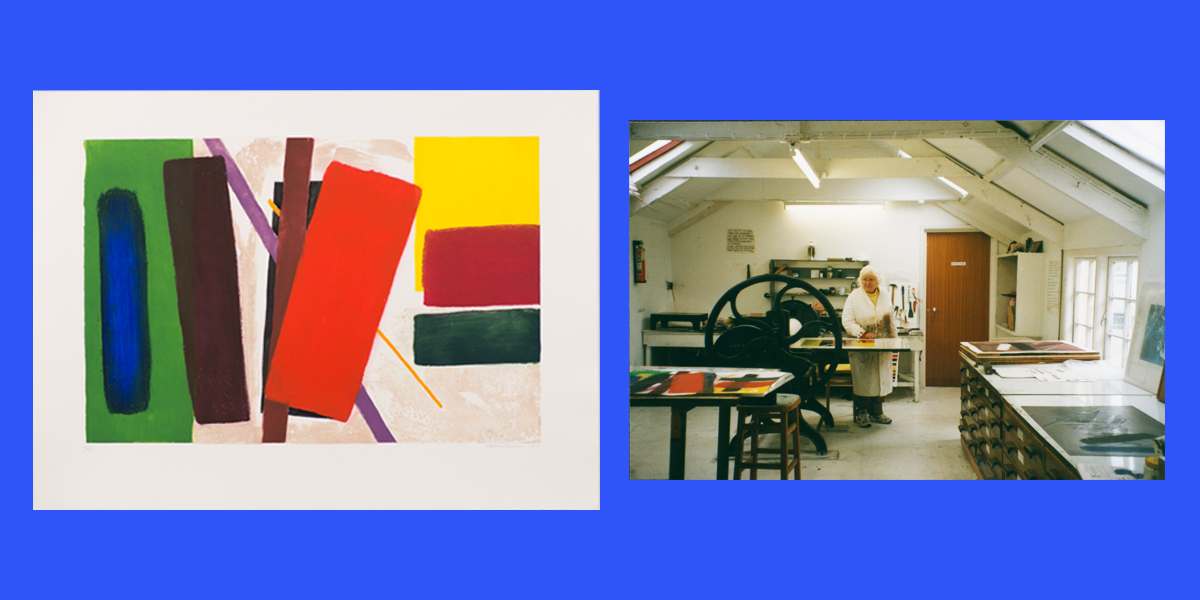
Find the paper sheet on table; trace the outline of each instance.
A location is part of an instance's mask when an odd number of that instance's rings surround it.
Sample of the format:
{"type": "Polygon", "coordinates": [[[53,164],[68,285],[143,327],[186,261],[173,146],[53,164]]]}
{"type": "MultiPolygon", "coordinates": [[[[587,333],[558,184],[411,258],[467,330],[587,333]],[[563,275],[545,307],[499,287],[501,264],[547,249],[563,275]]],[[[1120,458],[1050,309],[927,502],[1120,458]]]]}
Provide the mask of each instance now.
{"type": "Polygon", "coordinates": [[[1134,473],[1128,469],[1121,468],[1121,469],[1108,465],[1097,465],[1084,463],[1077,465],[1082,480],[1128,480],[1141,479],[1143,475],[1139,473],[1134,473]]]}
{"type": "Polygon", "coordinates": [[[1004,378],[1035,378],[1041,381],[1090,381],[1094,379],[1086,373],[1082,373],[1065,368],[1060,364],[1034,364],[1032,365],[994,365],[993,369],[996,374],[1004,378]]]}
{"type": "Polygon", "coordinates": [[[1032,367],[1024,365],[993,365],[994,372],[1001,377],[1006,378],[1033,378],[1035,375],[1032,367]]]}

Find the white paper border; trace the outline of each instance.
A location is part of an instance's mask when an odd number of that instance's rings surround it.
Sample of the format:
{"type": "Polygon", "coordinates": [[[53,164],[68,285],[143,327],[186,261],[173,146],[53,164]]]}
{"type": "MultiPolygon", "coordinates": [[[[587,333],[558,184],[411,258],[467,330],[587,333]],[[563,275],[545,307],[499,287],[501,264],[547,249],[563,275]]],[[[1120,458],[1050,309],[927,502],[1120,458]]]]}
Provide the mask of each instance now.
{"type": "Polygon", "coordinates": [[[599,470],[598,91],[431,91],[423,92],[34,92],[33,139],[34,508],[245,508],[272,509],[355,508],[599,508],[599,470]],[[83,242],[84,139],[285,137],[376,138],[426,136],[536,136],[540,138],[542,281],[541,443],[526,446],[491,446],[479,444],[294,445],[144,444],[87,444],[84,431],[83,242]]]}

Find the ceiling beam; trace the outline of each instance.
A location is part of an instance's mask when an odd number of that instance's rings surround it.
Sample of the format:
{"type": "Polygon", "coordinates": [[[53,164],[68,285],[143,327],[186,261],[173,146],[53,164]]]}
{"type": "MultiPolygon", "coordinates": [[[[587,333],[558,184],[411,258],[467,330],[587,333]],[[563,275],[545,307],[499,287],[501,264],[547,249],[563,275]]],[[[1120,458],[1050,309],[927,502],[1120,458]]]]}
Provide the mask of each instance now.
{"type": "Polygon", "coordinates": [[[915,179],[883,178],[879,179],[834,179],[823,181],[819,189],[815,188],[804,179],[751,179],[739,180],[707,196],[711,200],[754,201],[771,200],[784,201],[930,201],[958,200],[959,196],[933,180],[920,178],[915,179]]]}
{"type": "Polygon", "coordinates": [[[1006,160],[1002,159],[998,164],[982,176],[983,181],[990,183],[1001,178],[1015,168],[1014,164],[1006,160]]]}
{"type": "Polygon", "coordinates": [[[970,173],[946,158],[935,157],[933,158],[864,158],[832,159],[825,162],[821,179],[897,178],[964,177],[970,173]]]}
{"type": "MultiPolygon", "coordinates": [[[[1026,227],[1061,245],[1065,237],[1065,229],[1063,224],[1042,212],[1035,206],[995,185],[989,178],[997,178],[1016,166],[1010,161],[1002,160],[1000,164],[990,170],[987,174],[962,177],[949,178],[952,182],[966,190],[969,194],[968,199],[980,201],[990,206],[1021,226],[1026,227]]],[[[899,141],[892,145],[915,157],[924,156],[946,156],[941,150],[923,141],[899,141]]]]}
{"type": "Polygon", "coordinates": [[[689,180],[680,178],[660,178],[650,184],[640,192],[641,200],[639,201],[635,198],[632,199],[630,205],[631,209],[630,216],[637,214],[637,213],[650,207],[658,200],[670,192],[686,183],[689,180]]]}
{"type": "Polygon", "coordinates": [[[1057,244],[1062,244],[1065,238],[1065,230],[1063,224],[1030,205],[1019,198],[996,186],[975,177],[950,178],[954,183],[967,190],[970,194],[967,198],[979,199],[991,206],[1022,226],[1039,233],[1057,244]]]}
{"type": "Polygon", "coordinates": [[[1009,139],[983,139],[978,142],[1012,162],[1025,171],[1112,221],[1143,239],[1148,239],[1149,232],[1147,208],[1087,174],[1069,162],[1044,148],[1031,151],[1027,141],[1009,139]]]}
{"type": "Polygon", "coordinates": [[[681,177],[692,178],[765,178],[802,179],[806,177],[794,160],[790,158],[691,158],[664,176],[675,178],[681,177]]]}
{"type": "Polygon", "coordinates": [[[968,204],[957,202],[940,202],[933,204],[953,216],[982,231],[994,239],[1007,242],[1018,238],[1020,233],[1004,227],[985,217],[976,211],[968,204]]]}
{"type": "Polygon", "coordinates": [[[829,140],[955,139],[971,139],[994,138],[1017,139],[1020,135],[994,121],[630,121],[630,139],[709,140],[730,140],[737,141],[760,140],[777,140],[793,142],[829,140]]]}
{"type": "MultiPolygon", "coordinates": [[[[907,159],[899,158],[860,158],[820,160],[809,160],[822,179],[921,178],[971,176],[969,172],[944,157],[907,159]]],[[[805,175],[791,158],[691,158],[664,176],[668,178],[789,179],[806,179],[805,175]]]]}
{"type": "Polygon", "coordinates": [[[672,237],[732,203],[727,201],[713,201],[705,200],[689,211],[679,216],[668,225],[668,236],[672,237]]]}
{"type": "Polygon", "coordinates": [[[1062,121],[1050,121],[1037,132],[1029,138],[1030,150],[1035,151],[1044,145],[1065,128],[1074,122],[1069,120],[1062,121]]]}
{"type": "Polygon", "coordinates": [[[664,196],[659,198],[660,202],[668,204],[680,209],[689,210],[695,206],[694,204],[685,200],[671,196],[664,196]]]}

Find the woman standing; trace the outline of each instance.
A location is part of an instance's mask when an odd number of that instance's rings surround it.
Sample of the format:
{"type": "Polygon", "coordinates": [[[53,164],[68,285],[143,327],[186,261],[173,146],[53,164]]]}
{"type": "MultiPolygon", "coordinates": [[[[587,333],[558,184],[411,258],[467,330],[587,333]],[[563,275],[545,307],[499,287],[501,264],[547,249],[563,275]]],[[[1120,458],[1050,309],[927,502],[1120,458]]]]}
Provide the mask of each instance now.
{"type": "MultiPolygon", "coordinates": [[[[863,339],[886,338],[896,337],[892,301],[881,293],[879,276],[871,266],[862,268],[858,280],[860,286],[848,296],[842,314],[842,324],[849,335],[863,339]]],[[[885,415],[882,409],[883,397],[892,392],[891,364],[886,352],[850,351],[849,356],[853,385],[855,423],[861,427],[869,427],[871,423],[890,424],[893,420],[885,415]]]]}

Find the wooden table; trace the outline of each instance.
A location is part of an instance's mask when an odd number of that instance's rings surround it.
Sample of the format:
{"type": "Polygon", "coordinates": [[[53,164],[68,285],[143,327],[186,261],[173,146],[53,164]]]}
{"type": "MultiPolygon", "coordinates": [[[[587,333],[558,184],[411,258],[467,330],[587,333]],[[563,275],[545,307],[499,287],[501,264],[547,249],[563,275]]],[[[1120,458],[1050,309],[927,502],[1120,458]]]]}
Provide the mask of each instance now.
{"type": "Polygon", "coordinates": [[[643,394],[630,393],[630,407],[668,407],[672,410],[669,467],[669,479],[684,479],[684,471],[687,422],[687,412],[696,407],[719,407],[718,436],[718,450],[716,480],[729,479],[730,410],[734,406],[752,404],[770,405],[776,403],[775,392],[793,378],[792,374],[781,371],[732,368],[715,368],[693,367],[655,369],[651,367],[640,367],[630,366],[630,372],[653,370],[677,373],[711,373],[719,375],[723,373],[754,373],[763,378],[772,377],[778,378],[768,387],[751,393],[694,394],[683,395],[643,394]]]}

